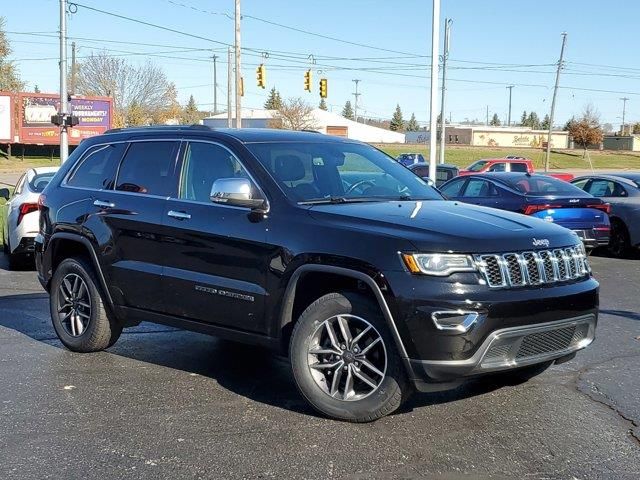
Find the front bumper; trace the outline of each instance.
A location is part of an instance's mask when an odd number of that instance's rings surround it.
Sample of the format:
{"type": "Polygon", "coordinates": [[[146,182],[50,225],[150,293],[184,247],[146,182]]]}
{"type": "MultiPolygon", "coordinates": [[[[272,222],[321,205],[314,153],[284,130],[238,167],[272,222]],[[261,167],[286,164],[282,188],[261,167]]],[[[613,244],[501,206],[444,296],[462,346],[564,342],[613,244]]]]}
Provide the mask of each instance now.
{"type": "Polygon", "coordinates": [[[590,345],[594,340],[597,320],[594,313],[580,317],[538,324],[496,330],[489,335],[472,357],[462,360],[410,360],[411,367],[418,377],[426,377],[438,381],[450,381],[464,377],[517,368],[558,359],[572,354],[590,345]]]}

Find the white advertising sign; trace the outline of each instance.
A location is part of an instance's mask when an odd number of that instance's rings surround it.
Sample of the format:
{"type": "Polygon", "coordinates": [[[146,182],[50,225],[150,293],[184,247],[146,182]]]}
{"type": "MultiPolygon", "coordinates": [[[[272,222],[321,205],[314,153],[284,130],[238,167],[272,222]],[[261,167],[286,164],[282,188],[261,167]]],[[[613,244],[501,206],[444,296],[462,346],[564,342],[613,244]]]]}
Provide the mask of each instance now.
{"type": "Polygon", "coordinates": [[[11,135],[12,131],[11,102],[11,97],[7,96],[0,96],[0,142],[11,142],[12,140],[11,135]]]}

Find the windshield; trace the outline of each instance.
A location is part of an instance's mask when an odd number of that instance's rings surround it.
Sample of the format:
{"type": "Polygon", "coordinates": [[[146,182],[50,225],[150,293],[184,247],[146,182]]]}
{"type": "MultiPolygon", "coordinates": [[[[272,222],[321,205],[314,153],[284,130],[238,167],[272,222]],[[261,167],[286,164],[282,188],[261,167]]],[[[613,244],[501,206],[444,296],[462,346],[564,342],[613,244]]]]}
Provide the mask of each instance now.
{"type": "Polygon", "coordinates": [[[524,176],[521,178],[511,179],[507,181],[512,187],[521,192],[531,196],[563,195],[584,196],[585,192],[579,188],[569,183],[552,177],[538,176],[528,177],[524,176]]]}
{"type": "Polygon", "coordinates": [[[484,160],[480,160],[475,162],[470,166],[469,166],[467,170],[469,171],[476,172],[482,170],[482,169],[488,162],[484,160]]]}
{"type": "Polygon", "coordinates": [[[29,183],[30,190],[36,193],[41,193],[54,176],[56,172],[46,172],[48,173],[37,174],[33,177],[29,183]]]}
{"type": "Polygon", "coordinates": [[[289,198],[298,202],[380,201],[401,199],[414,200],[442,200],[442,196],[419,177],[382,152],[368,145],[355,143],[337,143],[285,142],[281,143],[256,143],[246,145],[269,172],[289,198]]]}

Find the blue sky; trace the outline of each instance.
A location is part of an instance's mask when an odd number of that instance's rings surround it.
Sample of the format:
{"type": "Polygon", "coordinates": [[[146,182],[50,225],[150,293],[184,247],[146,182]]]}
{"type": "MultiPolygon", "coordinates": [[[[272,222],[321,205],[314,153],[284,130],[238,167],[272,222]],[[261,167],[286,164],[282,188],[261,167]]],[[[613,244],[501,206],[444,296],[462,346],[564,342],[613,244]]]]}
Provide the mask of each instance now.
{"type": "MultiPolygon", "coordinates": [[[[591,102],[600,112],[602,121],[618,126],[622,112],[622,97],[627,97],[627,121],[640,120],[640,58],[637,54],[637,20],[640,16],[640,1],[624,0],[614,5],[596,0],[539,0],[535,2],[515,0],[442,0],[442,15],[453,19],[447,106],[454,122],[470,118],[484,119],[486,107],[505,119],[508,105],[508,84],[514,84],[512,121],[518,120],[523,110],[535,110],[541,117],[548,112],[563,30],[568,33],[567,66],[561,79],[556,115],[558,125],[591,102]]],[[[308,2],[243,0],[243,46],[252,49],[242,53],[246,93],[243,106],[261,108],[269,88],[275,85],[285,97],[300,96],[315,105],[318,101],[317,83],[321,75],[329,80],[329,106],[339,112],[354,90],[353,79],[360,79],[360,107],[367,116],[389,118],[398,102],[407,119],[413,111],[420,122],[428,119],[429,54],[431,47],[431,2],[427,0],[386,1],[332,0],[308,2]],[[303,33],[266,23],[253,17],[371,47],[367,48],[303,33]],[[263,60],[267,66],[267,91],[255,85],[255,66],[263,60]],[[314,70],[314,93],[303,91],[303,73],[308,67],[314,70]]],[[[133,23],[79,7],[68,19],[69,36],[76,37],[79,58],[106,48],[111,55],[125,55],[130,62],[143,62],[149,59],[161,65],[178,88],[180,101],[184,103],[192,93],[203,110],[212,109],[212,54],[218,54],[218,103],[226,104],[226,46],[233,43],[234,24],[224,13],[233,14],[233,0],[81,0],[82,4],[207,38],[197,39],[133,23]]],[[[26,82],[48,92],[58,91],[57,60],[58,48],[55,37],[10,33],[15,59],[26,82]]],[[[58,0],[31,0],[27,3],[4,0],[0,14],[6,17],[7,31],[55,35],[58,28],[58,0]]]]}

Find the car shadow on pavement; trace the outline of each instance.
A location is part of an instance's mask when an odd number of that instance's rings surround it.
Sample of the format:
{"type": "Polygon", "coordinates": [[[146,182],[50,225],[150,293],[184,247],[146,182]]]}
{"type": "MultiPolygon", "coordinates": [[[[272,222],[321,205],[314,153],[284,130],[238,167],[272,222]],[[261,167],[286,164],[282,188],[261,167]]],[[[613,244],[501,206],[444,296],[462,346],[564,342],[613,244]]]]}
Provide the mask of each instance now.
{"type": "Polygon", "coordinates": [[[599,311],[600,315],[606,314],[619,317],[631,320],[640,321],[640,313],[636,312],[629,311],[623,310],[614,310],[602,309],[599,311]]]}
{"type": "MultiPolygon", "coordinates": [[[[154,324],[143,323],[139,326],[124,330],[120,340],[105,352],[136,361],[194,374],[212,379],[222,388],[251,400],[306,415],[319,416],[307,403],[297,390],[287,359],[265,348],[228,341],[209,336],[154,324]]],[[[48,295],[40,293],[0,296],[0,326],[14,330],[52,347],[64,349],[56,335],[48,315],[48,295]]],[[[485,394],[510,384],[503,379],[487,377],[471,381],[455,389],[443,392],[415,394],[397,413],[402,414],[426,406],[451,402],[474,396],[485,394]]]]}

